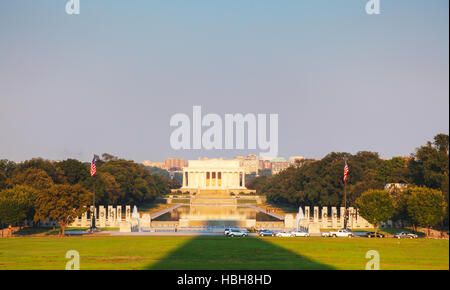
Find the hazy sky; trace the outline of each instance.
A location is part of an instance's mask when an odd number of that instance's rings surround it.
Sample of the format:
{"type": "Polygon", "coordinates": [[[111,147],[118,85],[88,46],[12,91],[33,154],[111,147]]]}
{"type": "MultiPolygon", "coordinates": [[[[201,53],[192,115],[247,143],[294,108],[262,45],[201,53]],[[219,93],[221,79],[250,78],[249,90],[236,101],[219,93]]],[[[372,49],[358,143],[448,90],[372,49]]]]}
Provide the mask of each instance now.
{"type": "Polygon", "coordinates": [[[201,105],[203,112],[222,115],[226,113],[279,113],[279,156],[297,155],[319,158],[332,151],[355,153],[362,150],[378,151],[382,157],[408,155],[436,134],[449,132],[449,0],[381,0],[381,14],[369,16],[364,11],[366,0],[233,0],[141,0],[81,0],[81,15],[69,15],[65,13],[66,0],[0,0],[0,157],[18,161],[40,156],[55,160],[74,158],[89,162],[93,154],[109,153],[139,162],[143,160],[160,161],[167,157],[196,158],[200,156],[230,157],[259,151],[240,151],[172,150],[168,139],[173,130],[169,125],[170,117],[176,113],[192,114],[193,105],[201,105]]]}

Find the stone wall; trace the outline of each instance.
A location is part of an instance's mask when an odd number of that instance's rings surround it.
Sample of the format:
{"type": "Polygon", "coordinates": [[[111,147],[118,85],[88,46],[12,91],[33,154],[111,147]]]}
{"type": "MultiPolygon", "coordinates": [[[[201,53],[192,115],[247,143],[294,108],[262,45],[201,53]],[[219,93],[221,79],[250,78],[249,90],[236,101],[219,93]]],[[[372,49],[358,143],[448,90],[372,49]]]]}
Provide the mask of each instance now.
{"type": "MultiPolygon", "coordinates": [[[[303,228],[307,228],[313,224],[315,228],[319,227],[323,229],[339,229],[344,227],[344,223],[345,207],[340,207],[338,212],[338,207],[321,207],[316,206],[312,207],[306,206],[302,208],[304,214],[304,218],[299,220],[299,225],[303,228]]],[[[348,214],[347,227],[353,229],[365,229],[372,228],[374,227],[361,216],[356,208],[350,207],[348,209],[348,214]]],[[[292,221],[291,215],[286,215],[285,222],[285,229],[291,229],[296,228],[297,214],[292,221]]]]}
{"type": "Polygon", "coordinates": [[[129,205],[125,206],[125,213],[122,206],[110,206],[112,205],[106,207],[102,205],[94,209],[90,207],[89,211],[85,212],[82,216],[75,219],[73,223],[69,225],[69,227],[80,228],[87,228],[91,226],[92,222],[93,211],[96,218],[95,222],[97,227],[102,228],[108,228],[106,227],[115,228],[120,228],[121,222],[124,221],[130,221],[131,217],[131,206],[129,205]]]}

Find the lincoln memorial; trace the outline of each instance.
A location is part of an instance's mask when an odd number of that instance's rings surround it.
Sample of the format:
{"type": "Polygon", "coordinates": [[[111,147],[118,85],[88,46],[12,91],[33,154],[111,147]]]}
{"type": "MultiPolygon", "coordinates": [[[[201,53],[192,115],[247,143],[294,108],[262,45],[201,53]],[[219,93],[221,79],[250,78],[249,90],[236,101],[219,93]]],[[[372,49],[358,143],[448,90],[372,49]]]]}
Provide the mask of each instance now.
{"type": "Polygon", "coordinates": [[[210,159],[201,159],[199,160],[189,160],[188,166],[183,168],[183,182],[181,190],[182,191],[201,193],[231,193],[248,192],[245,186],[245,170],[241,165],[240,160],[210,159]]]}

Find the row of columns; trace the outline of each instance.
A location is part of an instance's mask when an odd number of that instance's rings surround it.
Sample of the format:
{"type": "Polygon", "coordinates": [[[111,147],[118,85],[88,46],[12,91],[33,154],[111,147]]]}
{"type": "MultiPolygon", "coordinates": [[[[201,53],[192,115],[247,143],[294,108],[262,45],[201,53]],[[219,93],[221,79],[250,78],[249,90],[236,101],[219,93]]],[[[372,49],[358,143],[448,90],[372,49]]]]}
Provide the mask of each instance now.
{"type": "Polygon", "coordinates": [[[245,171],[198,171],[184,170],[183,173],[183,188],[238,188],[245,187],[245,171]]]}
{"type": "Polygon", "coordinates": [[[76,226],[86,227],[90,226],[92,221],[92,217],[95,216],[96,220],[96,225],[99,227],[114,227],[119,225],[121,221],[129,221],[131,218],[131,206],[129,205],[125,206],[125,218],[123,218],[122,206],[107,206],[107,208],[101,205],[98,209],[91,206],[89,213],[90,215],[88,219],[88,212],[85,212],[81,217],[76,219],[71,226],[78,227],[76,226]]]}
{"type": "MultiPolygon", "coordinates": [[[[304,211],[304,217],[309,221],[307,222],[321,223],[323,228],[336,228],[343,227],[344,223],[345,209],[344,207],[340,207],[340,216],[338,219],[338,209],[335,207],[331,207],[331,218],[329,218],[328,213],[328,207],[322,207],[321,214],[321,220],[319,217],[319,207],[314,205],[313,210],[313,214],[311,218],[310,206],[305,206],[304,211]]],[[[360,216],[358,210],[352,207],[348,207],[348,226],[351,228],[356,227],[360,227],[364,228],[372,226],[364,218],[360,216]]]]}

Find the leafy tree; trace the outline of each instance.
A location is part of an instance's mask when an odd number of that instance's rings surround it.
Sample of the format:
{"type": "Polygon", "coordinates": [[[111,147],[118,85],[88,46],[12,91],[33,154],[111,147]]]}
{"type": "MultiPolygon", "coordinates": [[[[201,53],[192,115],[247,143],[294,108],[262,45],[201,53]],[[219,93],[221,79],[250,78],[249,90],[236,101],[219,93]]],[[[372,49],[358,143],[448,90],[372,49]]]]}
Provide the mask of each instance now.
{"type": "Polygon", "coordinates": [[[34,204],[37,194],[36,190],[27,186],[19,185],[12,188],[0,191],[0,221],[3,223],[10,224],[10,225],[23,222],[26,219],[32,220],[34,215],[34,204]]]}
{"type": "Polygon", "coordinates": [[[145,168],[148,169],[151,174],[156,174],[164,177],[168,179],[170,178],[170,173],[166,170],[156,167],[149,167],[147,166],[143,168],[145,168]]]}
{"type": "Polygon", "coordinates": [[[392,216],[394,212],[393,200],[388,192],[383,190],[369,190],[365,192],[357,199],[356,204],[362,217],[375,226],[375,236],[379,226],[380,226],[382,222],[387,222],[392,216]]]}
{"type": "Polygon", "coordinates": [[[424,187],[416,187],[407,189],[409,196],[407,200],[407,209],[408,213],[415,225],[426,227],[428,229],[427,236],[429,235],[429,227],[437,224],[442,220],[445,215],[446,203],[444,199],[443,195],[441,191],[428,188],[424,187]]]}
{"type": "Polygon", "coordinates": [[[61,170],[66,180],[68,184],[74,185],[79,183],[83,181],[89,177],[90,167],[88,164],[86,164],[74,159],[67,159],[67,160],[59,162],[56,164],[56,168],[61,170]]]}
{"type": "Polygon", "coordinates": [[[102,159],[106,162],[113,160],[118,160],[118,157],[115,156],[107,153],[103,153],[102,155],[102,159]]]}
{"type": "Polygon", "coordinates": [[[52,219],[58,223],[62,230],[62,234],[64,237],[66,226],[73,222],[78,217],[88,210],[87,206],[91,200],[92,194],[78,185],[55,185],[48,189],[38,194],[36,201],[36,213],[34,217],[35,221],[52,219]]]}
{"type": "Polygon", "coordinates": [[[449,146],[449,135],[447,134],[439,134],[434,137],[434,144],[437,149],[441,152],[442,152],[448,156],[449,146]]]}
{"type": "Polygon", "coordinates": [[[269,201],[294,204],[297,206],[302,205],[343,206],[344,192],[343,171],[345,158],[347,158],[350,169],[349,178],[347,184],[347,198],[349,206],[366,190],[370,188],[383,188],[384,185],[378,181],[374,180],[375,172],[381,161],[377,153],[362,151],[354,155],[347,153],[330,153],[321,160],[317,161],[313,161],[309,160],[296,167],[291,167],[274,176],[270,177],[260,183],[265,177],[260,176],[252,180],[249,186],[252,187],[257,184],[263,184],[263,186],[253,187],[261,194],[265,194],[269,201]]]}
{"type": "MultiPolygon", "coordinates": [[[[425,186],[429,188],[441,190],[448,205],[449,201],[449,158],[448,154],[449,136],[445,134],[439,134],[434,137],[434,142],[428,142],[427,145],[418,148],[409,161],[408,166],[411,175],[412,183],[419,186],[425,186]]],[[[447,207],[445,223],[448,225],[449,212],[447,207]]]]}
{"type": "Polygon", "coordinates": [[[408,212],[407,202],[408,200],[411,195],[410,191],[407,189],[402,189],[392,188],[394,189],[390,190],[390,194],[393,200],[394,208],[394,213],[392,219],[393,220],[399,222],[400,222],[404,225],[405,224],[409,224],[409,225],[413,224],[413,222],[408,212]]]}
{"type": "Polygon", "coordinates": [[[407,159],[400,157],[394,157],[389,160],[382,161],[380,165],[377,169],[375,179],[383,184],[392,183],[409,183],[409,171],[408,166],[407,159]]]}
{"type": "Polygon", "coordinates": [[[182,187],[181,183],[180,182],[177,178],[173,177],[175,178],[173,178],[169,180],[169,184],[168,184],[170,189],[178,189],[182,187]]]}
{"type": "Polygon", "coordinates": [[[17,166],[15,162],[7,160],[8,159],[3,159],[1,160],[0,161],[0,190],[7,188],[8,184],[8,177],[9,179],[17,166]]]}
{"type": "Polygon", "coordinates": [[[35,168],[30,167],[20,171],[16,171],[11,178],[9,182],[12,186],[17,185],[26,185],[34,188],[37,190],[42,190],[47,189],[54,184],[52,178],[43,170],[35,168]]]}
{"type": "Polygon", "coordinates": [[[44,171],[50,176],[54,183],[59,184],[65,183],[66,181],[63,172],[55,167],[55,162],[54,162],[40,158],[34,158],[30,160],[28,160],[18,165],[14,172],[14,174],[24,171],[29,168],[31,168],[40,169],[44,171]]]}
{"type": "Polygon", "coordinates": [[[10,161],[6,159],[2,159],[1,161],[0,159],[0,172],[3,172],[6,177],[8,178],[12,176],[12,174],[17,167],[16,163],[12,161],[10,161]]]}
{"type": "Polygon", "coordinates": [[[125,203],[138,205],[147,202],[152,201],[162,194],[170,193],[169,182],[165,177],[150,173],[148,169],[134,162],[121,159],[115,159],[108,161],[101,161],[97,162],[97,174],[95,178],[91,178],[85,179],[82,183],[83,187],[91,191],[95,183],[96,200],[102,203],[109,204],[114,204],[125,203]]]}
{"type": "Polygon", "coordinates": [[[6,174],[2,171],[0,171],[0,190],[5,189],[7,186],[7,179],[6,174]]]}

